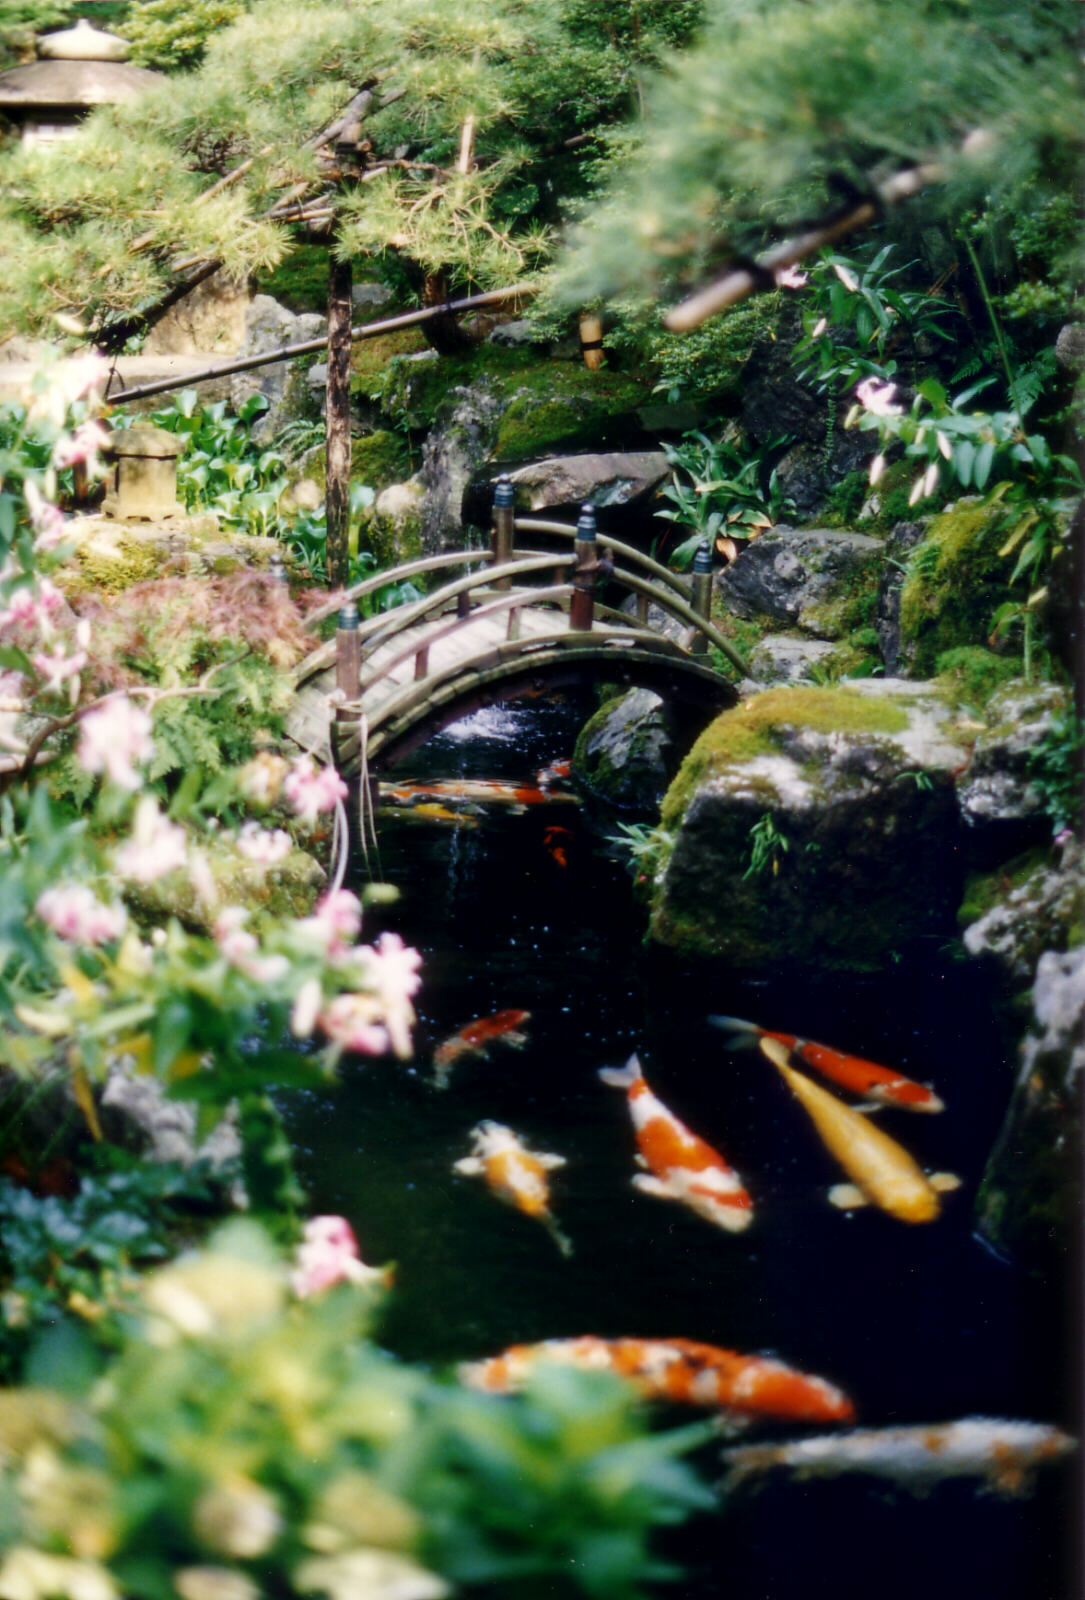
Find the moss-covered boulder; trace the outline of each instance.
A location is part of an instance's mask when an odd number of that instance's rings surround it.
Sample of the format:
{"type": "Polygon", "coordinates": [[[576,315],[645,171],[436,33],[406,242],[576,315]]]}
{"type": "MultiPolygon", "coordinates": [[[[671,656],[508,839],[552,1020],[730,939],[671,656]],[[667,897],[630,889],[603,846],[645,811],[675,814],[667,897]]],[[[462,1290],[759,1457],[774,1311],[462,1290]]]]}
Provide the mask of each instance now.
{"type": "Polygon", "coordinates": [[[410,466],[409,453],[403,436],[389,430],[378,430],[352,441],[351,483],[366,485],[380,491],[394,483],[402,481],[410,466]]]}
{"type": "Polygon", "coordinates": [[[390,485],[379,494],[370,508],[362,513],[359,523],[359,548],[372,550],[380,569],[419,558],[423,553],[422,526],[425,490],[418,477],[390,485]]]}
{"type": "Polygon", "coordinates": [[[925,678],[935,673],[939,656],[955,647],[987,644],[996,608],[1006,600],[1010,568],[999,552],[1005,537],[998,527],[998,512],[974,496],[958,502],[930,520],[923,538],[913,549],[900,593],[899,613],[900,669],[907,677],[925,678]]]}
{"type": "Polygon", "coordinates": [[[959,823],[951,774],[967,759],[968,748],[955,714],[932,686],[873,679],[845,687],[771,688],[718,717],[695,744],[665,798],[660,821],[676,842],[653,891],[652,936],[684,954],[719,957],[744,970],[779,964],[871,972],[920,935],[949,931],[960,896],[959,823]]]}
{"type": "Polygon", "coordinates": [[[1069,708],[1069,693],[1059,684],[1016,681],[1003,685],[990,698],[984,710],[985,730],[978,736],[968,768],[960,777],[958,788],[960,806],[966,822],[972,829],[1013,833],[1031,826],[1042,836],[1049,828],[1042,786],[1036,781],[1035,756],[1069,708]]]}
{"type": "Polygon", "coordinates": [[[591,793],[607,804],[622,809],[655,814],[677,766],[673,723],[664,701],[650,690],[637,688],[608,701],[585,724],[578,737],[573,754],[573,771],[591,793]]]}
{"type": "Polygon", "coordinates": [[[116,594],[138,583],[162,576],[164,568],[225,573],[247,567],[266,569],[274,552],[283,550],[279,540],[249,535],[234,530],[220,534],[218,519],[212,512],[172,518],[159,522],[129,522],[98,516],[72,517],[65,525],[65,541],[72,546],[72,555],[55,577],[60,587],[71,596],[88,593],[116,594]]]}
{"type": "Polygon", "coordinates": [[[761,614],[787,625],[796,625],[819,639],[835,639],[873,622],[884,549],[882,542],[868,536],[817,528],[797,529],[779,525],[758,537],[720,574],[718,585],[724,604],[742,618],[761,614]]]}
{"type": "MultiPolygon", "coordinates": [[[[238,905],[250,910],[253,928],[258,929],[264,917],[281,918],[308,914],[327,878],[321,863],[305,851],[295,848],[280,862],[270,866],[247,859],[229,840],[210,841],[201,840],[200,848],[217,887],[220,905],[238,905]]],[[[180,870],[147,885],[127,884],[126,898],[136,913],[160,924],[173,915],[185,926],[198,932],[211,933],[215,914],[199,896],[188,874],[180,870]]]]}
{"type": "Polygon", "coordinates": [[[1044,952],[1035,970],[1032,1025],[1021,1046],[1019,1071],[1004,1124],[988,1162],[977,1199],[977,1217],[980,1233],[999,1251],[1035,1271],[1063,1271],[1076,1256],[1081,1230],[1081,1089],[1085,1066],[1085,947],[1064,953],[1044,952]]]}
{"type": "Polygon", "coordinates": [[[1081,846],[1071,838],[1058,845],[1037,847],[989,871],[970,875],[957,917],[968,954],[994,961],[1008,990],[1018,993],[1027,990],[1040,957],[1049,950],[1060,954],[1085,943],[1085,880],[1081,846]]]}

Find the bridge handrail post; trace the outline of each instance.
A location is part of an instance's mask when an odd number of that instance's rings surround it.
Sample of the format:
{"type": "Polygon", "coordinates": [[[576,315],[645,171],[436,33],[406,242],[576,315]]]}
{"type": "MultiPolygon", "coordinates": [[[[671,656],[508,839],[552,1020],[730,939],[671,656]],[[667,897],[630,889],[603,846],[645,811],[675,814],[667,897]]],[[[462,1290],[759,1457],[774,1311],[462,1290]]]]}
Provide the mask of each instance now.
{"type": "MultiPolygon", "coordinates": [[[[515,538],[514,508],[515,504],[515,491],[509,474],[501,474],[497,480],[493,501],[492,542],[494,565],[498,566],[513,559],[515,538]]],[[[500,578],[494,584],[495,589],[508,589],[511,585],[511,578],[500,578]]]]}
{"type": "Polygon", "coordinates": [[[570,630],[588,632],[592,631],[594,608],[594,592],[598,573],[597,532],[594,508],[585,502],[578,520],[574,547],[575,563],[571,578],[573,589],[570,605],[569,620],[570,630]]]}
{"type": "MultiPolygon", "coordinates": [[[[707,539],[699,544],[692,567],[692,609],[706,622],[711,622],[712,580],[713,565],[710,545],[707,539]]],[[[698,631],[689,647],[693,655],[707,654],[708,640],[703,632],[698,631]]]]}
{"type": "Polygon", "coordinates": [[[361,661],[361,642],[359,630],[359,612],[355,602],[348,602],[339,610],[336,634],[336,654],[335,667],[336,687],[345,702],[356,702],[360,697],[361,661]]]}

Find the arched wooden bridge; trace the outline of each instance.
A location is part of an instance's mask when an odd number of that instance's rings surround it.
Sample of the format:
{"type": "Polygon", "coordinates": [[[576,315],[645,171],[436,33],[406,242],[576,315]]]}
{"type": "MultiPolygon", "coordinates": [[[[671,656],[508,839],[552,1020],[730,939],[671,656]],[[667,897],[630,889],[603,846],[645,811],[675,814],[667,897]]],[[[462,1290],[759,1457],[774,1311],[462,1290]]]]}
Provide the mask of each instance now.
{"type": "Polygon", "coordinates": [[[691,585],[630,545],[607,536],[597,542],[592,508],[585,507],[578,525],[513,516],[511,482],[498,483],[491,548],[454,551],[412,561],[363,581],[310,617],[312,627],[339,611],[338,633],[307,656],[296,670],[297,696],[287,729],[301,746],[332,757],[346,776],[358,771],[362,747],[370,774],[390,767],[436,731],[485,704],[595,678],[653,688],[671,702],[680,719],[702,723],[737,701],[735,686],[706,663],[708,648],[714,645],[744,674],[746,664],[709,620],[710,564],[705,546],[691,585]],[[415,580],[458,568],[468,569],[413,603],[358,621],[356,603],[397,581],[415,580]],[[594,593],[602,581],[636,595],[636,616],[599,603],[594,593]],[[649,610],[657,607],[680,626],[677,640],[649,626],[649,610]],[[517,546],[518,536],[554,538],[562,547],[551,551],[517,546]]]}

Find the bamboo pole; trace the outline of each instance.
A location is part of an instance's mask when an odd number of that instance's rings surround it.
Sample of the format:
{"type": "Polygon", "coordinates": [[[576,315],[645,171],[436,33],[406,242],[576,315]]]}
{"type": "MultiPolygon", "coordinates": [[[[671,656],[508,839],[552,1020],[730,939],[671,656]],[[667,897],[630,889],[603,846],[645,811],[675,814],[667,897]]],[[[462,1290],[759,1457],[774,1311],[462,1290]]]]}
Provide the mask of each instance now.
{"type": "MultiPolygon", "coordinates": [[[[285,346],[278,350],[216,364],[178,377],[159,380],[105,396],[111,406],[157,394],[172,392],[206,380],[248,370],[324,350],[328,343],[327,336],[285,346]]],[[[538,285],[525,283],[406,313],[349,329],[352,341],[370,338],[427,322],[435,318],[531,296],[538,292],[538,285]]]]}

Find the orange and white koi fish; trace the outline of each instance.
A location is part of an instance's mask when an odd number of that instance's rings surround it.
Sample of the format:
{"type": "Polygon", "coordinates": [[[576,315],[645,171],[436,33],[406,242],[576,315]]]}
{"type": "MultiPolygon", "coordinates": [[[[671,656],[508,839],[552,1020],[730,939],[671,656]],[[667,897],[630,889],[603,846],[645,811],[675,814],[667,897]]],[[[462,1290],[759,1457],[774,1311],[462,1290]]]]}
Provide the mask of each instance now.
{"type": "Polygon", "coordinates": [[[539,787],[544,790],[557,781],[570,778],[572,771],[572,759],[559,759],[552,762],[538,772],[536,781],[539,787]]]}
{"type": "Polygon", "coordinates": [[[478,779],[453,779],[380,786],[379,798],[382,803],[400,806],[416,806],[419,802],[429,800],[452,804],[475,803],[521,805],[564,803],[579,804],[578,796],[570,793],[554,792],[537,785],[519,785],[498,780],[478,779]]]}
{"type": "Polygon", "coordinates": [[[691,1131],[658,1100],[645,1082],[637,1056],[633,1055],[624,1068],[603,1068],[598,1075],[605,1084],[626,1090],[639,1152],[637,1161],[649,1170],[634,1176],[631,1183],[645,1193],[680,1202],[707,1220],[731,1232],[743,1231],[753,1219],[753,1201],[739,1177],[720,1154],[691,1131]]]}
{"type": "Polygon", "coordinates": [[[565,1165],[565,1158],[558,1155],[530,1151],[510,1128],[493,1121],[482,1121],[472,1131],[474,1149],[470,1155],[454,1163],[454,1170],[465,1175],[484,1177],[491,1191],[499,1198],[545,1226],[564,1256],[572,1253],[572,1244],[558,1227],[549,1209],[550,1203],[548,1172],[565,1165]]]}
{"type": "Polygon", "coordinates": [[[772,1357],[744,1354],[686,1339],[603,1338],[588,1336],[549,1339],[535,1344],[513,1346],[498,1356],[459,1367],[460,1380],[474,1387],[506,1393],[519,1387],[538,1361],[553,1360],[592,1370],[609,1371],[632,1380],[646,1398],[722,1409],[743,1416],[797,1422],[851,1421],[855,1413],[850,1398],[824,1378],[803,1373],[772,1357]]]}
{"type": "Polygon", "coordinates": [[[910,1153],[865,1117],[791,1067],[787,1049],[775,1039],[761,1038],[760,1049],[772,1061],[810,1117],[828,1151],[832,1154],[853,1182],[835,1186],[829,1193],[830,1202],[845,1210],[871,1203],[908,1224],[934,1221],[941,1212],[940,1192],[960,1187],[960,1180],[950,1173],[940,1173],[928,1178],[910,1153]]]}
{"type": "Polygon", "coordinates": [[[718,1015],[708,1017],[709,1023],[730,1033],[732,1049],[755,1045],[761,1038],[775,1040],[799,1060],[836,1084],[873,1104],[887,1105],[918,1112],[941,1112],[945,1104],[929,1086],[918,1083],[893,1070],[863,1058],[845,1053],[828,1046],[782,1032],[767,1030],[753,1023],[734,1017],[718,1015]]]}
{"type": "Polygon", "coordinates": [[[491,1044],[498,1043],[514,1048],[521,1048],[527,1043],[527,1036],[521,1030],[523,1024],[530,1020],[531,1013],[525,1010],[507,1009],[488,1017],[474,1019],[466,1024],[441,1043],[434,1051],[435,1086],[446,1089],[451,1068],[463,1057],[474,1055],[485,1056],[491,1044]]]}
{"type": "Polygon", "coordinates": [[[781,1472],[800,1480],[856,1474],[884,1479],[916,1495],[926,1495],[941,1482],[954,1478],[980,1478],[989,1492],[1009,1498],[1030,1493],[1038,1468],[1065,1459],[1077,1445],[1072,1436],[1049,1424],[971,1417],[944,1424],[891,1427],[855,1431],[770,1444],[739,1446],[722,1452],[727,1472],[719,1487],[726,1493],[781,1472]]]}
{"type": "Polygon", "coordinates": [[[543,845],[558,865],[564,869],[568,864],[568,844],[572,842],[574,836],[570,829],[558,826],[549,826],[544,830],[543,845]]]}
{"type": "Polygon", "coordinates": [[[463,810],[455,810],[445,805],[434,802],[427,802],[414,805],[404,812],[404,817],[408,820],[450,825],[456,828],[473,828],[478,826],[478,818],[463,810]]]}

